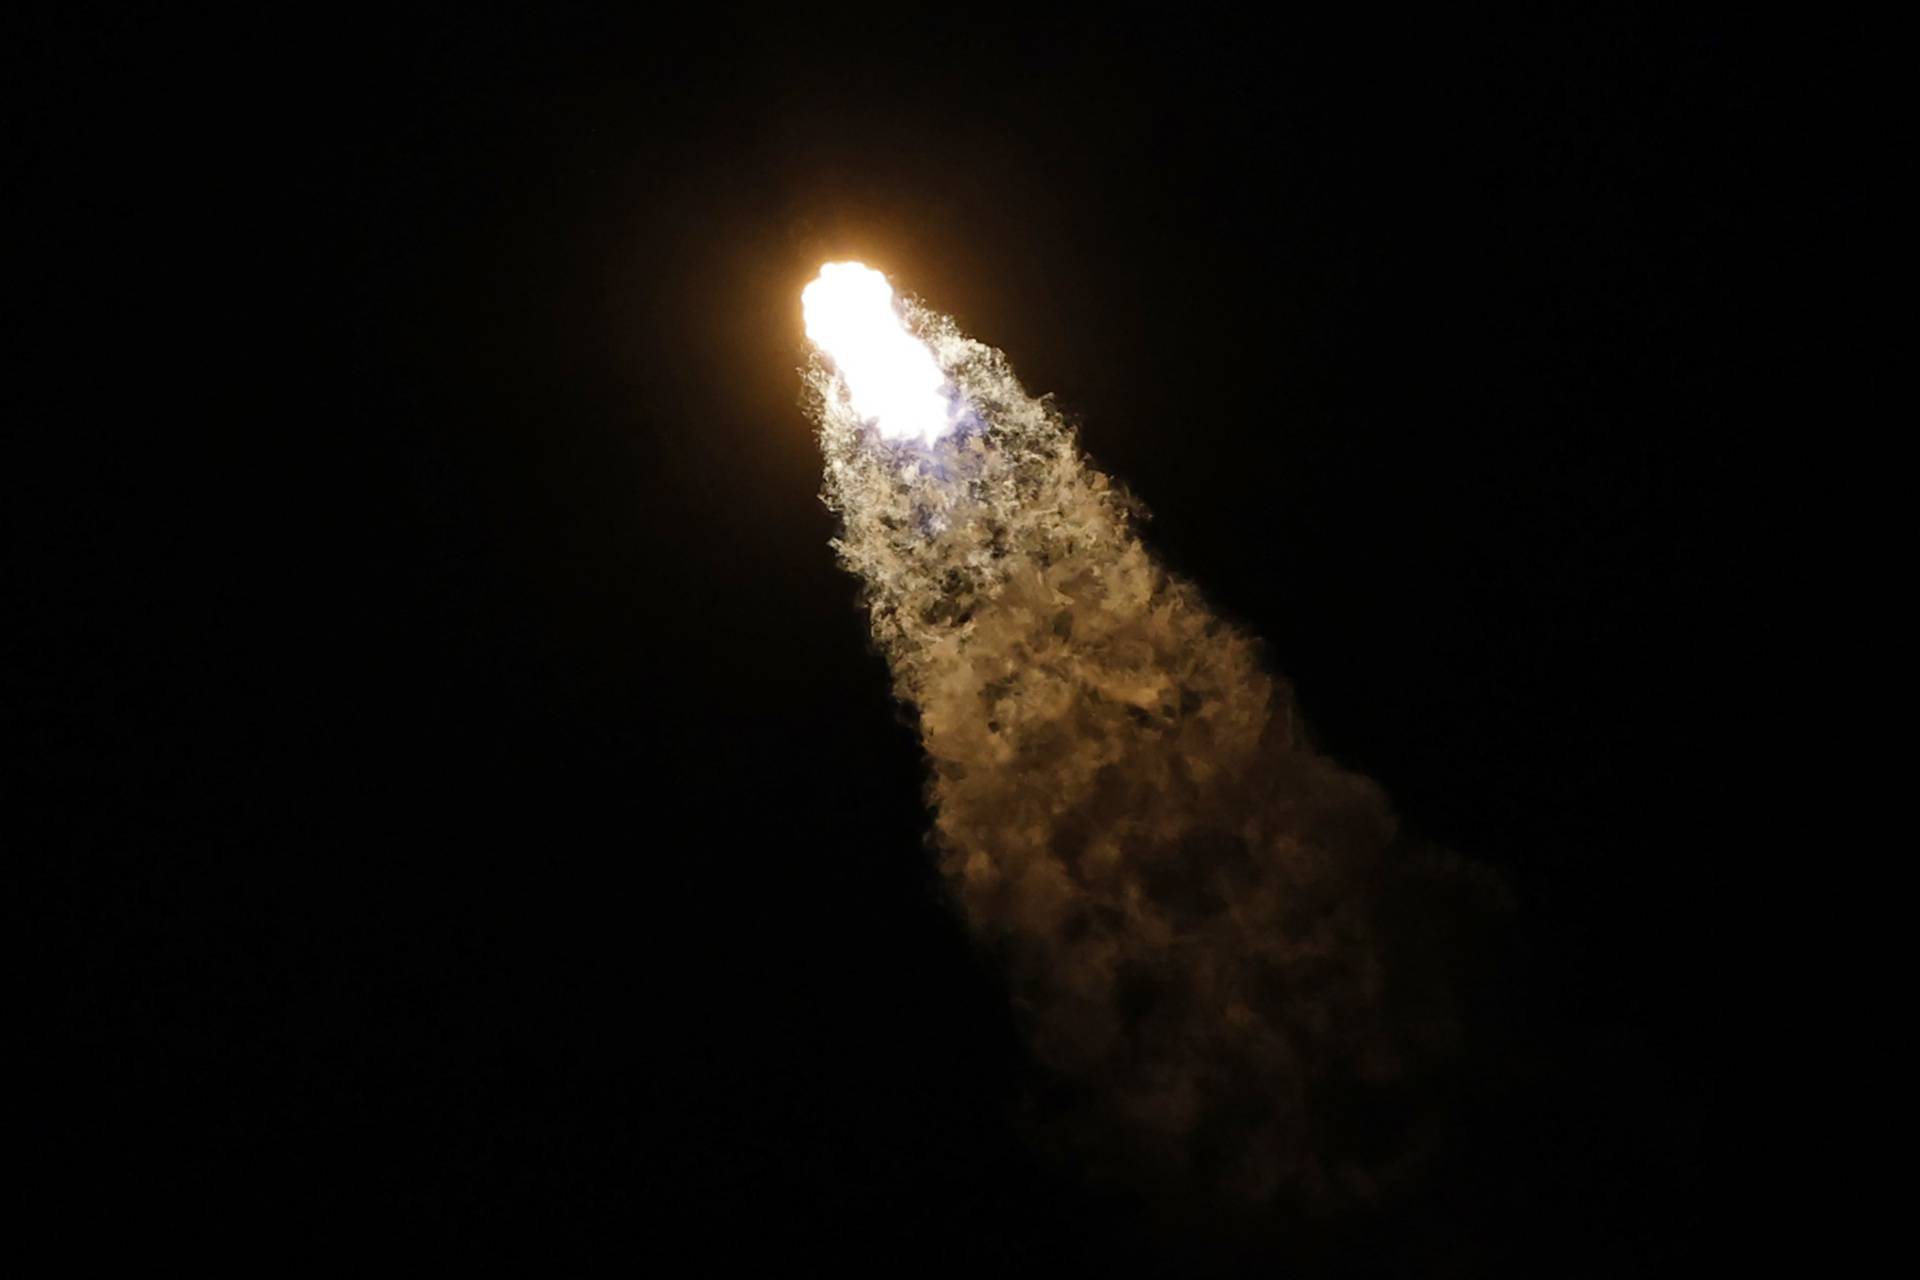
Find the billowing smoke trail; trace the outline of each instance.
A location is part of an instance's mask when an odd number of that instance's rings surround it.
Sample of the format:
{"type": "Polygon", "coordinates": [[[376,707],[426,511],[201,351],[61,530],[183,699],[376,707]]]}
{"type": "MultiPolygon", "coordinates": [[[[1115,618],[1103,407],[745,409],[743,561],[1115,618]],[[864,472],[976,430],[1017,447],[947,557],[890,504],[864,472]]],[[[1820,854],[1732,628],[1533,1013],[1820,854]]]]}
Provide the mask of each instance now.
{"type": "Polygon", "coordinates": [[[827,467],[823,497],[844,523],[835,550],[862,582],[873,634],[917,720],[931,767],[939,859],[972,928],[1004,953],[1034,1051],[1085,1113],[1070,1129],[1083,1150],[1178,1186],[1319,1205],[1374,1195],[1422,1143],[1406,1104],[1459,1038],[1442,970],[1385,920],[1425,882],[1460,880],[1433,858],[1405,858],[1380,788],[1318,755],[1302,737],[1288,687],[1261,668],[1254,645],[1151,557],[1134,532],[1135,504],[1084,458],[1056,409],[1022,390],[1001,353],[962,336],[950,320],[893,297],[880,275],[847,263],[827,268],[806,295],[808,332],[823,349],[806,376],[827,467]]]}

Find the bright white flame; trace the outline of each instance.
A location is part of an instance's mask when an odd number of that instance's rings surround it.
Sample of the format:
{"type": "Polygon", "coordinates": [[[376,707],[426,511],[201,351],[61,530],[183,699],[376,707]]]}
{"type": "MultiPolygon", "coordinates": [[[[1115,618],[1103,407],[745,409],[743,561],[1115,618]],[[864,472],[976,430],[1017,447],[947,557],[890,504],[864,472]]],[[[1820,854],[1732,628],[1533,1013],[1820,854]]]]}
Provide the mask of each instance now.
{"type": "Polygon", "coordinates": [[[802,298],[807,336],[829,354],[848,386],[854,411],[864,420],[873,421],[884,439],[933,441],[952,428],[946,377],[928,347],[908,333],[893,305],[893,292],[884,275],[857,262],[824,264],[818,277],[804,289],[802,298]]]}

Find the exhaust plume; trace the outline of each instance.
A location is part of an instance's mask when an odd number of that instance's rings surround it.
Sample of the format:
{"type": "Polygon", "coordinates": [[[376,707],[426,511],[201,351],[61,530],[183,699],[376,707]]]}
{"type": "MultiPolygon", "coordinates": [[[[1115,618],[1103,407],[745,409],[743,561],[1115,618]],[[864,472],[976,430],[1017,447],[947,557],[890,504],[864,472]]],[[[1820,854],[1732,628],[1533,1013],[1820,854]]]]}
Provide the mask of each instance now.
{"type": "Polygon", "coordinates": [[[861,582],[863,603],[898,696],[913,708],[932,774],[933,840],[941,868],[973,932],[1004,957],[1022,1025],[1059,1096],[1044,1109],[1081,1161],[1153,1187],[1231,1201],[1323,1207],[1377,1198],[1410,1172],[1431,1142],[1421,1098],[1462,1045],[1446,956],[1421,942],[1444,931],[1391,925],[1407,904],[1449,895],[1495,901],[1500,889],[1463,862],[1407,849],[1381,788],[1314,751],[1285,682],[1263,669],[1255,642],[1213,614],[1194,588],[1157,564],[1135,533],[1140,506],[1085,458],[1055,406],[1025,393],[1001,353],[962,335],[951,320],[893,296],[882,275],[855,264],[830,264],[806,291],[806,330],[819,348],[804,378],[825,461],[824,501],[841,519],[836,555],[861,582]]]}

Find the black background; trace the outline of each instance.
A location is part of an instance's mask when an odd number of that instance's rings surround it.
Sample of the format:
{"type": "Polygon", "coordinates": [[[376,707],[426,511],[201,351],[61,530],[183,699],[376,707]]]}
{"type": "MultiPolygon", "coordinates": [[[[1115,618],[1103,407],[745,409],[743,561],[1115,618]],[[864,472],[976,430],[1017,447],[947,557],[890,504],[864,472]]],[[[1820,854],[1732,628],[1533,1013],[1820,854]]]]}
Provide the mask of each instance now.
{"type": "Polygon", "coordinates": [[[20,415],[46,449],[8,515],[17,580],[6,697],[22,744],[7,772],[29,882],[22,919],[45,1086],[27,1099],[38,1215],[78,1248],[131,1240],[291,1251],[405,1242],[443,1251],[521,1240],[566,1257],[835,1260],[1191,1266],[1238,1259],[1229,1245],[1161,1226],[1033,1153],[1014,1122],[1027,1072],[994,963],[970,945],[930,869],[917,749],[830,551],[815,448],[798,405],[799,289],[825,259],[860,257],[1009,354],[1031,390],[1056,392],[1094,458],[1147,502],[1152,547],[1265,642],[1334,756],[1384,781],[1409,826],[1501,871],[1523,904],[1511,1010],[1538,1087],[1492,1110],[1466,1166],[1359,1237],[1304,1233],[1283,1261],[1420,1274],[1630,1274],[1680,1265],[1703,1216],[1714,1052],[1712,876],[1687,764],[1698,666],[1684,463],[1727,379],[1715,251],[1734,230],[1732,137],[1740,114],[1715,33],[1626,20],[1208,23],[1186,14],[1076,22],[977,15],[611,16],[550,8],[505,21],[452,5],[427,17],[312,15],[182,27],[113,10],[74,11],[32,34],[31,113],[13,180],[32,216],[19,280],[34,336],[84,358],[20,415]]]}

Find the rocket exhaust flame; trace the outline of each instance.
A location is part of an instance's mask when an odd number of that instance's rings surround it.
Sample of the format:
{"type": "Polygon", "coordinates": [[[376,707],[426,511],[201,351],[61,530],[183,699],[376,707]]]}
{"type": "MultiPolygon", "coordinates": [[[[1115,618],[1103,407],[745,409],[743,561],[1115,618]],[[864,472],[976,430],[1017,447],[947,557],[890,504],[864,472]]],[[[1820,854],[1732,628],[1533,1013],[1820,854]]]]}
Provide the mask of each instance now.
{"type": "Polygon", "coordinates": [[[843,522],[834,550],[862,585],[862,599],[899,696],[914,708],[930,767],[939,863],[974,933],[1003,954],[1034,1055],[1072,1099],[1058,1136],[1086,1159],[1211,1199],[1321,1206],[1375,1199],[1412,1166],[1416,1127],[1390,1125],[1457,1049],[1462,1028],[1440,956],[1383,924],[1409,902],[1448,898],[1475,912],[1497,903],[1500,887],[1463,862],[1407,848],[1380,788],[1322,757],[1299,735],[1289,686],[1262,669],[1253,641],[1212,614],[1196,591],[1154,561],[1134,532],[1138,506],[1085,459],[1057,410],[1023,391],[1002,354],[960,334],[950,320],[894,297],[883,276],[856,264],[832,264],[805,292],[807,334],[824,350],[805,375],[825,461],[824,500],[843,522]],[[873,428],[884,441],[915,440],[929,447],[906,454],[875,445],[873,428]],[[957,404],[970,429],[954,433],[957,404]]]}
{"type": "Polygon", "coordinates": [[[916,439],[929,445],[953,426],[945,390],[948,381],[927,346],[908,334],[893,304],[893,292],[884,275],[855,262],[824,265],[818,278],[802,292],[807,337],[831,356],[848,389],[851,408],[860,418],[873,422],[883,439],[916,439]]]}

